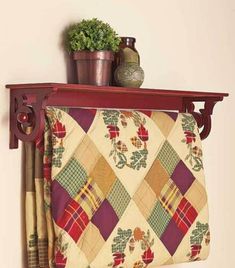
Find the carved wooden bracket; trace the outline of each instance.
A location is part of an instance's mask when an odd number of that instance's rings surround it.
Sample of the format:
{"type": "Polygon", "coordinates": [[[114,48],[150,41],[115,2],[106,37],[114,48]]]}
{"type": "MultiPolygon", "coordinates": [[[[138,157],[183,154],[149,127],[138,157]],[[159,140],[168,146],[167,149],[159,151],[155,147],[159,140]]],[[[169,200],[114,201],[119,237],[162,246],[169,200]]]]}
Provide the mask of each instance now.
{"type": "Polygon", "coordinates": [[[185,101],[185,108],[188,113],[192,114],[197,122],[198,128],[200,129],[202,128],[200,135],[201,139],[203,140],[208,137],[209,134],[211,130],[211,116],[213,113],[213,109],[217,101],[212,99],[204,101],[204,108],[200,109],[199,108],[199,112],[196,112],[195,109],[194,101],[193,100],[189,100],[185,101]]]}
{"type": "Polygon", "coordinates": [[[48,96],[52,93],[52,89],[47,89],[42,91],[38,91],[30,89],[25,89],[23,92],[15,90],[12,90],[10,96],[10,149],[18,148],[18,140],[26,141],[33,141],[37,139],[43,133],[44,127],[44,119],[45,121],[44,112],[48,96]]]}
{"type": "Polygon", "coordinates": [[[7,88],[10,88],[10,148],[18,148],[18,140],[27,141],[34,141],[43,134],[44,126],[44,111],[47,106],[74,107],[88,107],[101,108],[151,110],[168,110],[191,113],[195,118],[199,127],[203,129],[200,134],[203,140],[209,135],[211,128],[211,117],[215,103],[223,100],[227,93],[200,92],[173,90],[149,89],[128,88],[120,87],[101,87],[88,85],[70,84],[46,83],[38,84],[25,84],[7,85],[7,88]],[[204,108],[196,112],[194,102],[204,102],[204,108]]]}

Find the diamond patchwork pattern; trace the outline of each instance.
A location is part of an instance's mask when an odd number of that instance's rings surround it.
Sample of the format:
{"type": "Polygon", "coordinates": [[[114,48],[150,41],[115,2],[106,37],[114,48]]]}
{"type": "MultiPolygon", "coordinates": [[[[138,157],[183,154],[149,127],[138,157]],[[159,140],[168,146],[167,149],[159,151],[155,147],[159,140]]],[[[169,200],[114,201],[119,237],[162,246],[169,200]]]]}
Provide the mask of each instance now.
{"type": "Polygon", "coordinates": [[[112,186],[115,181],[116,177],[116,176],[112,169],[108,163],[105,159],[105,158],[101,156],[94,167],[90,174],[90,175],[101,190],[104,196],[106,197],[112,186]]]}
{"type": "Polygon", "coordinates": [[[78,242],[78,246],[82,251],[85,255],[88,261],[91,263],[95,258],[105,243],[105,240],[104,240],[96,226],[90,222],[89,224],[83,233],[78,242]],[[95,244],[94,242],[95,240],[95,244]]]}
{"type": "MultiPolygon", "coordinates": [[[[109,266],[116,267],[142,267],[148,264],[160,265],[174,262],[174,254],[182,249],[181,255],[190,260],[191,244],[192,229],[202,225],[197,223],[207,224],[208,219],[206,190],[202,182],[202,172],[196,172],[187,160],[189,156],[194,157],[192,148],[200,146],[200,141],[189,140],[193,144],[185,143],[187,138],[184,133],[186,125],[185,120],[189,118],[192,125],[193,119],[177,113],[124,111],[78,109],[73,108],[67,112],[86,133],[84,135],[67,164],[62,166],[52,182],[52,215],[56,226],[60,227],[58,235],[62,236],[61,243],[70,243],[62,235],[65,231],[83,254],[82,258],[87,260],[91,268],[101,268],[109,266]],[[172,142],[171,136],[177,133],[178,137],[177,145],[172,142]],[[138,218],[141,214],[141,229],[138,225],[138,218]],[[161,260],[161,252],[157,249],[162,247],[164,253],[161,260]],[[139,266],[133,262],[134,259],[139,262],[139,266]],[[137,256],[138,251],[142,250],[141,255],[137,256]],[[182,158],[183,152],[189,150],[182,158]],[[137,250],[138,243],[141,249],[137,250]],[[182,151],[178,153],[182,146],[182,151]],[[114,251],[119,248],[119,252],[114,251]],[[184,243],[181,249],[183,239],[184,243]]],[[[202,250],[205,257],[208,250],[205,246],[202,250]]],[[[67,150],[62,150],[62,163],[67,150]]],[[[73,263],[72,259],[66,263],[69,268],[73,268],[69,263],[73,263]]],[[[65,125],[65,130],[69,129],[70,125],[65,125]]],[[[65,254],[71,258],[73,254],[65,254]]],[[[55,114],[58,109],[54,109],[55,114]]]]}
{"type": "Polygon", "coordinates": [[[175,124],[176,117],[174,115],[172,116],[171,117],[172,113],[168,114],[165,112],[159,112],[157,113],[153,113],[151,117],[151,118],[156,124],[159,128],[165,137],[167,137],[171,131],[175,124]]]}
{"type": "Polygon", "coordinates": [[[166,140],[161,149],[158,155],[158,159],[159,159],[162,165],[168,173],[170,177],[171,176],[176,167],[180,160],[180,159],[178,155],[168,141],[166,140]]]}
{"type": "Polygon", "coordinates": [[[119,179],[116,179],[115,183],[114,183],[112,188],[107,197],[107,199],[114,209],[119,218],[120,219],[129,203],[131,199],[130,195],[128,193],[123,185],[120,181],[119,179]]]}
{"type": "Polygon", "coordinates": [[[190,204],[186,198],[183,198],[180,203],[174,215],[173,214],[173,218],[177,225],[181,230],[185,235],[191,226],[196,218],[198,214],[194,207],[190,204]]]}
{"type": "Polygon", "coordinates": [[[109,236],[113,230],[116,225],[118,221],[118,217],[110,203],[105,199],[102,203],[98,210],[96,212],[91,220],[91,221],[99,230],[104,240],[107,240],[109,236]]]}
{"type": "Polygon", "coordinates": [[[163,207],[159,201],[157,201],[157,202],[149,218],[148,217],[148,222],[159,238],[161,238],[161,236],[165,230],[169,223],[171,219],[171,217],[163,207]]]}
{"type": "Polygon", "coordinates": [[[184,233],[179,229],[177,225],[173,219],[171,219],[163,234],[161,236],[161,240],[164,245],[167,249],[169,253],[173,256],[179,246],[181,242],[184,237],[184,233]]]}
{"type": "Polygon", "coordinates": [[[74,153],[74,158],[78,160],[81,166],[86,170],[87,174],[91,174],[90,173],[94,168],[94,167],[99,159],[101,158],[101,154],[99,152],[97,148],[89,137],[88,135],[85,135],[81,142],[76,149],[74,153]],[[86,160],[90,159],[89,160],[89,161],[86,160]]]}
{"type": "Polygon", "coordinates": [[[156,202],[156,196],[152,189],[149,185],[144,179],[143,182],[141,184],[133,197],[133,199],[143,216],[147,219],[152,211],[153,208],[156,202]]]}
{"type": "Polygon", "coordinates": [[[72,202],[70,202],[65,210],[64,214],[59,221],[57,221],[58,226],[59,226],[66,231],[72,237],[75,242],[77,242],[79,238],[85,229],[89,221],[87,214],[85,212],[79,204],[73,200],[70,201],[72,202]]]}
{"type": "Polygon", "coordinates": [[[85,170],[81,164],[74,158],[71,158],[70,160],[61,172],[56,176],[56,180],[65,188],[72,198],[73,197],[77,194],[77,193],[80,188],[84,185],[87,179],[87,174],[85,170]]]}
{"type": "Polygon", "coordinates": [[[151,188],[155,193],[158,198],[159,196],[161,191],[164,186],[168,181],[170,178],[169,174],[167,172],[161,163],[159,159],[155,159],[155,160],[153,163],[153,164],[145,177],[145,181],[149,184],[151,188]]]}
{"type": "Polygon", "coordinates": [[[195,179],[193,183],[191,186],[185,194],[185,198],[189,201],[196,210],[196,211],[200,212],[203,209],[207,202],[207,198],[206,191],[204,187],[201,183],[196,180],[195,179]]]}
{"type": "Polygon", "coordinates": [[[190,187],[195,179],[192,173],[183,162],[182,159],[177,165],[171,177],[172,179],[180,190],[182,194],[185,194],[186,192],[190,187]]]}
{"type": "Polygon", "coordinates": [[[167,211],[172,217],[175,212],[177,208],[177,207],[180,202],[182,198],[182,195],[178,188],[172,180],[170,179],[165,185],[161,192],[159,199],[161,204],[166,211],[167,211]]]}
{"type": "Polygon", "coordinates": [[[91,218],[100,206],[104,199],[103,193],[101,191],[96,183],[90,178],[89,178],[84,186],[83,186],[75,197],[74,200],[76,200],[83,208],[89,216],[89,218],[91,218]]]}

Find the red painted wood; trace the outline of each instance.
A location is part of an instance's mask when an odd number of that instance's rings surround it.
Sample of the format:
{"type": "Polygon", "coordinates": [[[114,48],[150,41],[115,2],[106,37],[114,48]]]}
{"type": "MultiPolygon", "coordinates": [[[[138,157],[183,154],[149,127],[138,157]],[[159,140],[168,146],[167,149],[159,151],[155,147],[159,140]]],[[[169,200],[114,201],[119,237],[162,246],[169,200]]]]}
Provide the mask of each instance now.
{"type": "Polygon", "coordinates": [[[74,84],[52,83],[39,83],[35,84],[18,84],[6,85],[7,88],[14,89],[38,89],[42,90],[46,88],[51,89],[57,91],[65,91],[94,92],[110,93],[108,92],[124,94],[126,93],[129,95],[135,94],[154,95],[172,96],[189,97],[199,98],[212,97],[224,97],[228,96],[228,93],[209,92],[191,91],[178,90],[158,89],[133,88],[105,86],[96,86],[88,85],[74,84]]]}
{"type": "Polygon", "coordinates": [[[18,113],[17,116],[17,121],[22,124],[26,123],[27,121],[28,123],[29,118],[28,114],[24,112],[20,112],[22,113],[18,113]]]}
{"type": "Polygon", "coordinates": [[[183,103],[181,97],[176,97],[157,95],[133,94],[123,94],[111,92],[95,92],[67,91],[57,91],[57,93],[52,96],[48,98],[47,105],[56,106],[64,106],[68,105],[70,107],[86,107],[105,108],[140,109],[144,109],[181,110],[183,103]]]}
{"type": "Polygon", "coordinates": [[[189,112],[193,114],[199,126],[204,128],[201,133],[201,138],[204,139],[209,135],[211,127],[211,117],[215,103],[222,100],[229,94],[223,93],[174,90],[132,88],[114,87],[101,87],[88,85],[72,84],[46,83],[39,83],[37,84],[22,84],[8,85],[5,87],[10,88],[11,97],[10,110],[10,148],[18,148],[18,139],[25,141],[31,141],[36,139],[43,132],[44,126],[44,110],[46,106],[84,107],[105,108],[134,109],[169,110],[175,110],[181,112],[189,112]],[[203,102],[205,107],[198,112],[194,111],[194,102],[203,102]],[[32,134],[25,134],[22,127],[30,126],[32,126],[32,134]],[[26,120],[27,117],[31,120],[26,120]]]}

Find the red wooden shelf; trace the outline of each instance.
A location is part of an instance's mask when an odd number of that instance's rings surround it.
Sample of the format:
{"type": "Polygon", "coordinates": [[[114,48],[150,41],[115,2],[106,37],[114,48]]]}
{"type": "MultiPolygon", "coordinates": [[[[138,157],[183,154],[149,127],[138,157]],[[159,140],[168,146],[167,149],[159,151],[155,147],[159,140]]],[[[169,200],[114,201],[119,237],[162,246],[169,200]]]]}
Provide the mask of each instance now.
{"type": "Polygon", "coordinates": [[[42,134],[44,127],[44,111],[46,106],[77,107],[111,108],[130,109],[172,110],[191,113],[197,121],[198,125],[202,130],[200,134],[202,139],[206,138],[209,135],[211,127],[211,117],[215,103],[223,100],[228,94],[224,93],[173,90],[113,87],[101,87],[88,85],[53,83],[38,83],[36,84],[21,84],[7,85],[6,87],[10,89],[10,148],[18,148],[18,139],[25,141],[32,141],[42,134]],[[204,108],[196,112],[194,105],[195,101],[204,103],[204,108]],[[22,130],[28,126],[32,126],[32,133],[27,134],[22,130]]]}

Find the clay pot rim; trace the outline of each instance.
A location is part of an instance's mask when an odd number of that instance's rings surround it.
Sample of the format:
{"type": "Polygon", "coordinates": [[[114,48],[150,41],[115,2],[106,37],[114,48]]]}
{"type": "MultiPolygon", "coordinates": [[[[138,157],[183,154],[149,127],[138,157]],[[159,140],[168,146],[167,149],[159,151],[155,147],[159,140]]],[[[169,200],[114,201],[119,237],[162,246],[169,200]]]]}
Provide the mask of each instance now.
{"type": "Polygon", "coordinates": [[[73,59],[76,60],[108,60],[113,61],[114,59],[114,52],[109,50],[92,51],[86,50],[80,50],[82,51],[77,51],[73,53],[73,59]]]}

